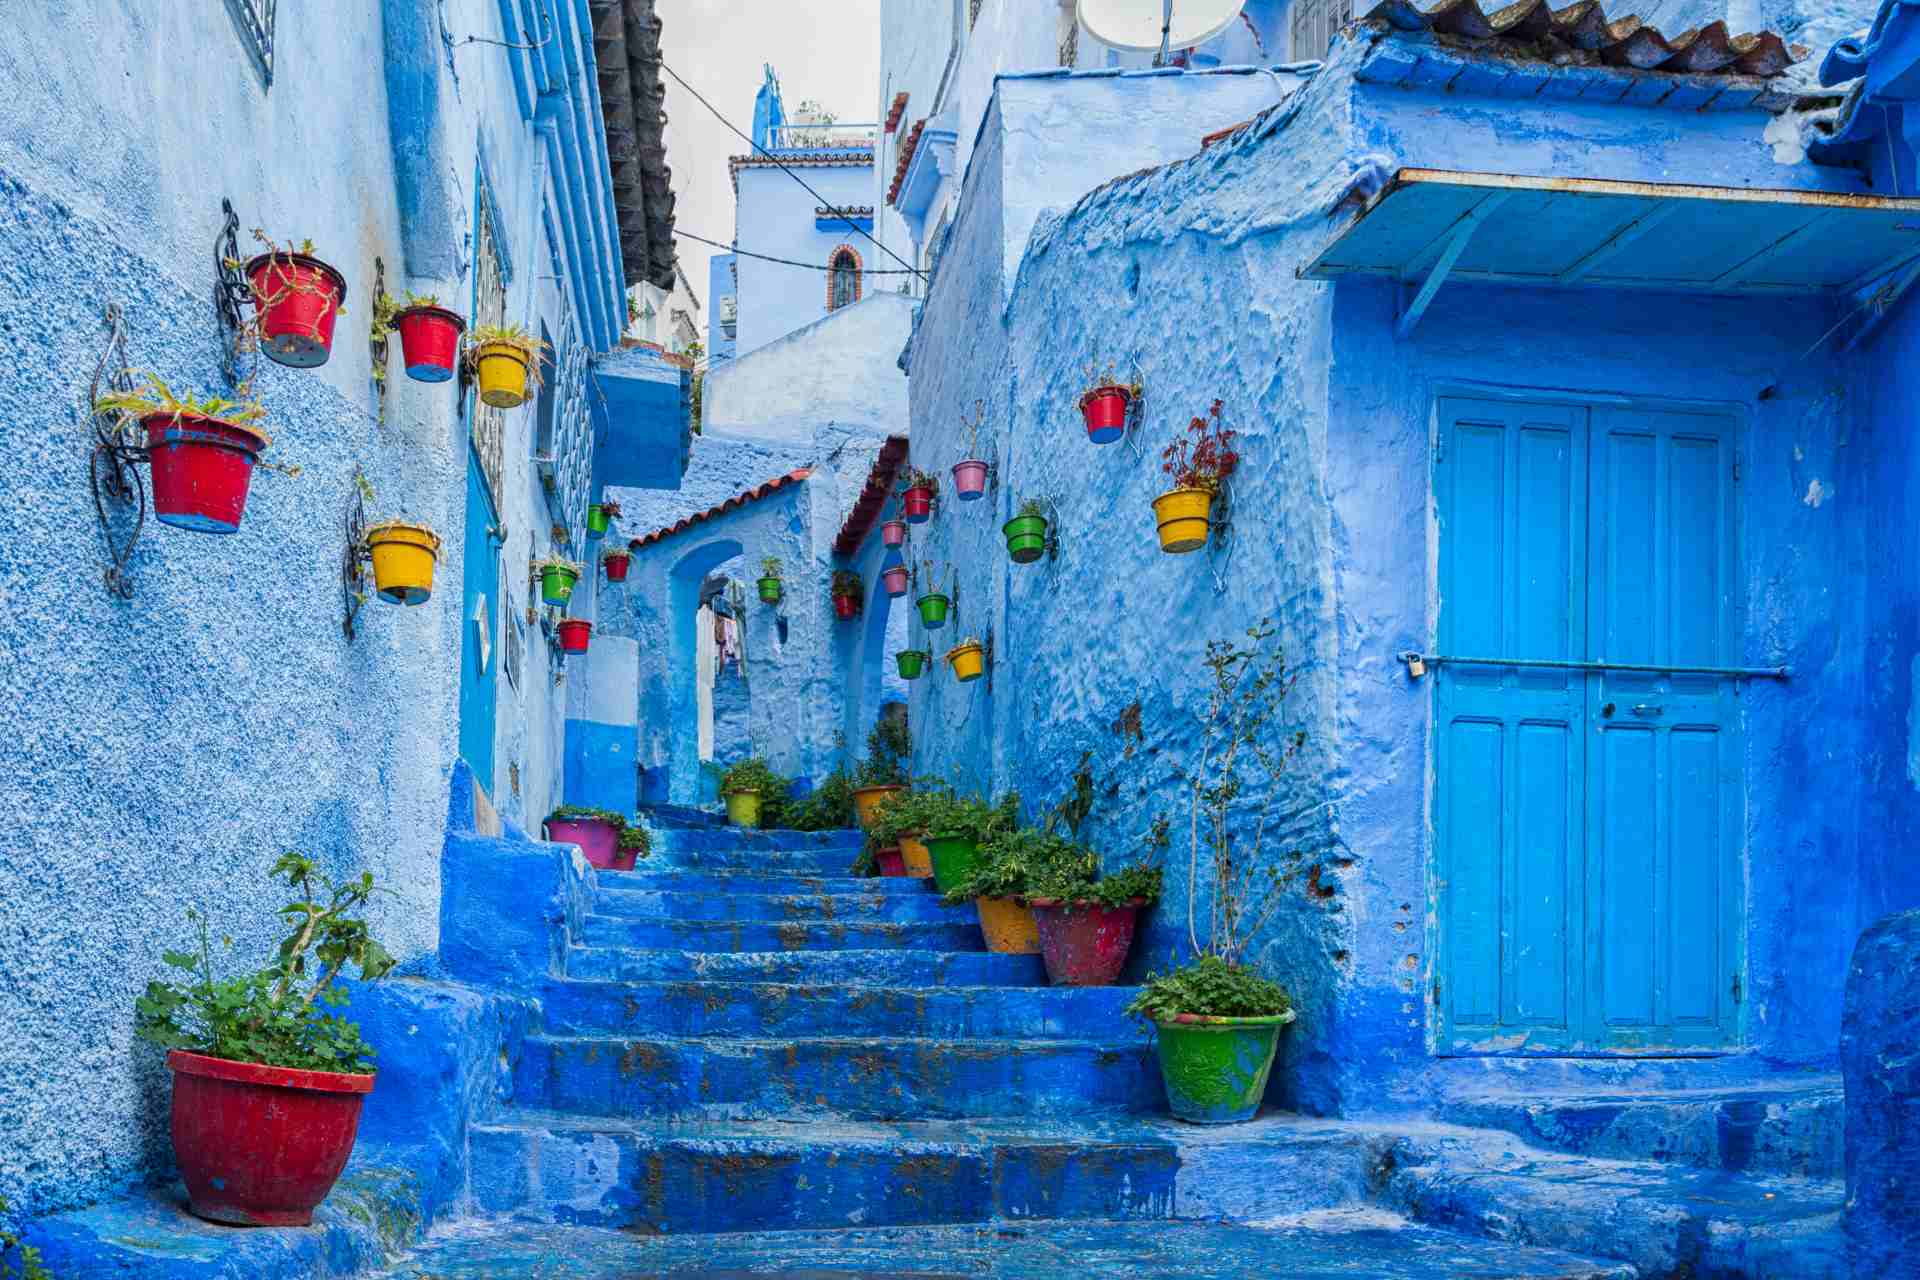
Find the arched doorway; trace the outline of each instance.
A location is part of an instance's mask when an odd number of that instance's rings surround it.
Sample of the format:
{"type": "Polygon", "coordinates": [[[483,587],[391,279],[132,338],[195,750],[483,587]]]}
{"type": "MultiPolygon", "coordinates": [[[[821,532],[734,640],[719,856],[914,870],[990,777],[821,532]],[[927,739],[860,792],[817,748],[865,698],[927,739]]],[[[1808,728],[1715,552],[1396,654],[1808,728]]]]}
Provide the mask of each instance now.
{"type": "Polygon", "coordinates": [[[713,752],[711,682],[702,680],[703,656],[707,672],[712,672],[713,611],[703,607],[702,592],[709,578],[743,555],[742,543],[733,538],[717,538],[692,548],[676,561],[669,575],[668,640],[667,666],[670,692],[670,749],[667,786],[670,803],[691,805],[702,802],[703,755],[713,752]]]}

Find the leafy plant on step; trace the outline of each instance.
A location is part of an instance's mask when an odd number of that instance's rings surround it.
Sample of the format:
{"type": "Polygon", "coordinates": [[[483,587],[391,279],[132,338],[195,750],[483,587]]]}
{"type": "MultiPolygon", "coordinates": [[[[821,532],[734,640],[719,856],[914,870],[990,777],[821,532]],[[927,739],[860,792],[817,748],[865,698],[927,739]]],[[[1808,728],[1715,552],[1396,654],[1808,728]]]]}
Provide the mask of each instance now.
{"type": "Polygon", "coordinates": [[[867,754],[856,772],[855,786],[862,787],[904,785],[908,779],[913,748],[909,726],[904,705],[895,703],[900,710],[896,713],[890,707],[879,716],[867,739],[867,754]]]}
{"type": "Polygon", "coordinates": [[[881,847],[870,833],[863,843],[861,850],[849,868],[848,875],[856,877],[871,877],[879,874],[878,852],[881,847]]]}
{"type": "Polygon", "coordinates": [[[1170,1021],[1182,1013],[1229,1017],[1272,1016],[1286,1013],[1292,1008],[1289,993],[1277,983],[1252,970],[1230,962],[1218,955],[1203,955],[1193,963],[1169,973],[1150,975],[1139,993],[1127,1007],[1126,1013],[1150,1021],[1170,1021]]]}
{"type": "Polygon", "coordinates": [[[1017,795],[1010,794],[994,805],[977,796],[961,796],[947,790],[932,790],[926,793],[926,803],[922,814],[928,836],[932,838],[959,838],[983,841],[1018,826],[1019,802],[1017,795]]]}
{"type": "Polygon", "coordinates": [[[844,769],[835,769],[809,795],[796,799],[786,799],[784,793],[772,803],[763,798],[762,814],[764,826],[803,831],[841,830],[853,827],[855,807],[853,797],[854,781],[844,769]]]}
{"type": "Polygon", "coordinates": [[[755,757],[738,762],[726,770],[722,780],[721,791],[723,795],[751,793],[767,798],[785,798],[791,784],[788,779],[777,773],[761,758],[755,757]]]}
{"type": "Polygon", "coordinates": [[[40,1251],[36,1248],[25,1244],[21,1235],[6,1224],[10,1213],[9,1202],[0,1196],[0,1280],[53,1280],[52,1274],[45,1268],[40,1251]],[[16,1254],[19,1266],[17,1271],[13,1262],[16,1254]]]}
{"type": "MultiPolygon", "coordinates": [[[[896,846],[904,835],[924,835],[930,828],[930,823],[944,808],[948,801],[947,795],[934,784],[923,790],[909,790],[885,796],[879,802],[867,829],[881,848],[896,846]]],[[[928,779],[917,780],[915,786],[928,786],[928,779]]]]}
{"type": "Polygon", "coordinates": [[[136,1003],[136,1036],[159,1045],[235,1061],[308,1070],[370,1072],[374,1050],[362,1039],[357,1024],[323,1010],[343,1006],[348,998],[335,982],[347,965],[356,965],[363,980],[375,980],[392,970],[395,961],[375,939],[361,913],[378,890],[370,873],[338,882],[327,876],[305,855],[289,852],[280,857],[269,874],[287,885],[296,897],[277,912],[289,930],[270,966],[230,978],[215,978],[207,917],[191,908],[187,916],[198,929],[197,950],[164,952],[164,963],[188,975],[179,983],[152,981],[136,1003]]]}
{"type": "Polygon", "coordinates": [[[1136,863],[1106,875],[1099,874],[1097,856],[1089,852],[1082,858],[1061,860],[1042,866],[1030,882],[1027,896],[1034,901],[1048,900],[1075,905],[1095,905],[1112,908],[1139,902],[1150,904],[1158,900],[1162,886],[1162,868],[1136,863]]]}
{"type": "Polygon", "coordinates": [[[1035,884],[1049,879],[1054,867],[1078,868],[1095,864],[1095,856],[1090,849],[1045,827],[1026,827],[997,831],[979,844],[979,857],[971,871],[943,897],[948,905],[964,905],[977,897],[1024,898],[1033,893],[1035,884]]]}
{"type": "Polygon", "coordinates": [[[593,807],[573,805],[562,805],[551,812],[545,821],[576,822],[601,821],[622,830],[626,825],[626,818],[618,812],[593,807]]]}

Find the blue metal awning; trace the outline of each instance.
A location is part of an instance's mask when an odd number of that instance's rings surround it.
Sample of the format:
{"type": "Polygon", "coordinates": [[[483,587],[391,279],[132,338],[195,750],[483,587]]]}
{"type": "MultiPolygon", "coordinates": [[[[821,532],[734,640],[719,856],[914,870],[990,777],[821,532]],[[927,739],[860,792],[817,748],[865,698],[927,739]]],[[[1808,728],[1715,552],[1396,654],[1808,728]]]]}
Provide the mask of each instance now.
{"type": "Polygon", "coordinates": [[[1387,277],[1421,286],[1399,320],[1400,335],[1409,333],[1445,280],[1551,287],[1618,288],[1729,295],[1842,294],[1860,288],[1920,255],[1920,200],[1819,191],[1765,190],[1575,178],[1548,178],[1410,168],[1401,170],[1303,270],[1301,277],[1328,281],[1355,274],[1387,277]]]}

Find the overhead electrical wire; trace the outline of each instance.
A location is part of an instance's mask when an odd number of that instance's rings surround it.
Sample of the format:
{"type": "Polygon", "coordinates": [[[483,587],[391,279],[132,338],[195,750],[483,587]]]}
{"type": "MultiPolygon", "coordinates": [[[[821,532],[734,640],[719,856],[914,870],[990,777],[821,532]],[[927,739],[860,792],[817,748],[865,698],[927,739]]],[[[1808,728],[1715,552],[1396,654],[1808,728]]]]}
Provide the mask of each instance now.
{"type": "MultiPolygon", "coordinates": [[[[816,263],[789,259],[742,250],[734,246],[676,228],[674,234],[717,248],[724,249],[733,254],[769,262],[820,271],[833,271],[833,267],[816,263]]],[[[919,274],[910,269],[894,268],[860,268],[861,275],[872,275],[919,274]]]]}
{"type": "MultiPolygon", "coordinates": [[[[779,168],[818,200],[822,206],[833,208],[832,204],[775,155],[733,124],[696,89],[661,59],[658,65],[684,88],[725,126],[779,168]]],[[[922,272],[846,215],[840,214],[840,220],[871,242],[913,275],[924,276],[922,272]]]]}

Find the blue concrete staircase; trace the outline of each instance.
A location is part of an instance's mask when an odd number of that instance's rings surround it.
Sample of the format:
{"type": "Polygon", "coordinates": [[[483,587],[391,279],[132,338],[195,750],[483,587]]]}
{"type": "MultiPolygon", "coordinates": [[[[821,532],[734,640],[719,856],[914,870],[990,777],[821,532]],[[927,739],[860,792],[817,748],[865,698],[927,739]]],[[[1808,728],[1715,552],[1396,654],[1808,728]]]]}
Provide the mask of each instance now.
{"type": "Polygon", "coordinates": [[[1785,1178],[1531,1148],[1496,1114],[1461,1124],[1372,1124],[1271,1115],[1248,1125],[1206,1130],[1170,1121],[1148,1039],[1123,1013],[1129,989],[1048,989],[1037,958],[986,954],[972,910],[945,908],[921,882],[849,878],[858,835],[742,832],[673,826],[640,872],[599,874],[592,908],[556,976],[538,992],[542,1021],[514,1064],[510,1103],[471,1130],[470,1205],[483,1221],[441,1230],[394,1277],[532,1275],[545,1265],[588,1279],[641,1272],[1058,1275],[1072,1267],[1098,1274],[1611,1277],[1729,1274],[1821,1276],[1821,1266],[1781,1269],[1782,1259],[1832,1235],[1830,1185],[1785,1178]],[[1692,1269],[1717,1229],[1716,1262],[1764,1235],[1764,1258],[1747,1270],[1692,1269]],[[1492,1198],[1473,1190],[1483,1175],[1501,1187],[1492,1198]]]}

